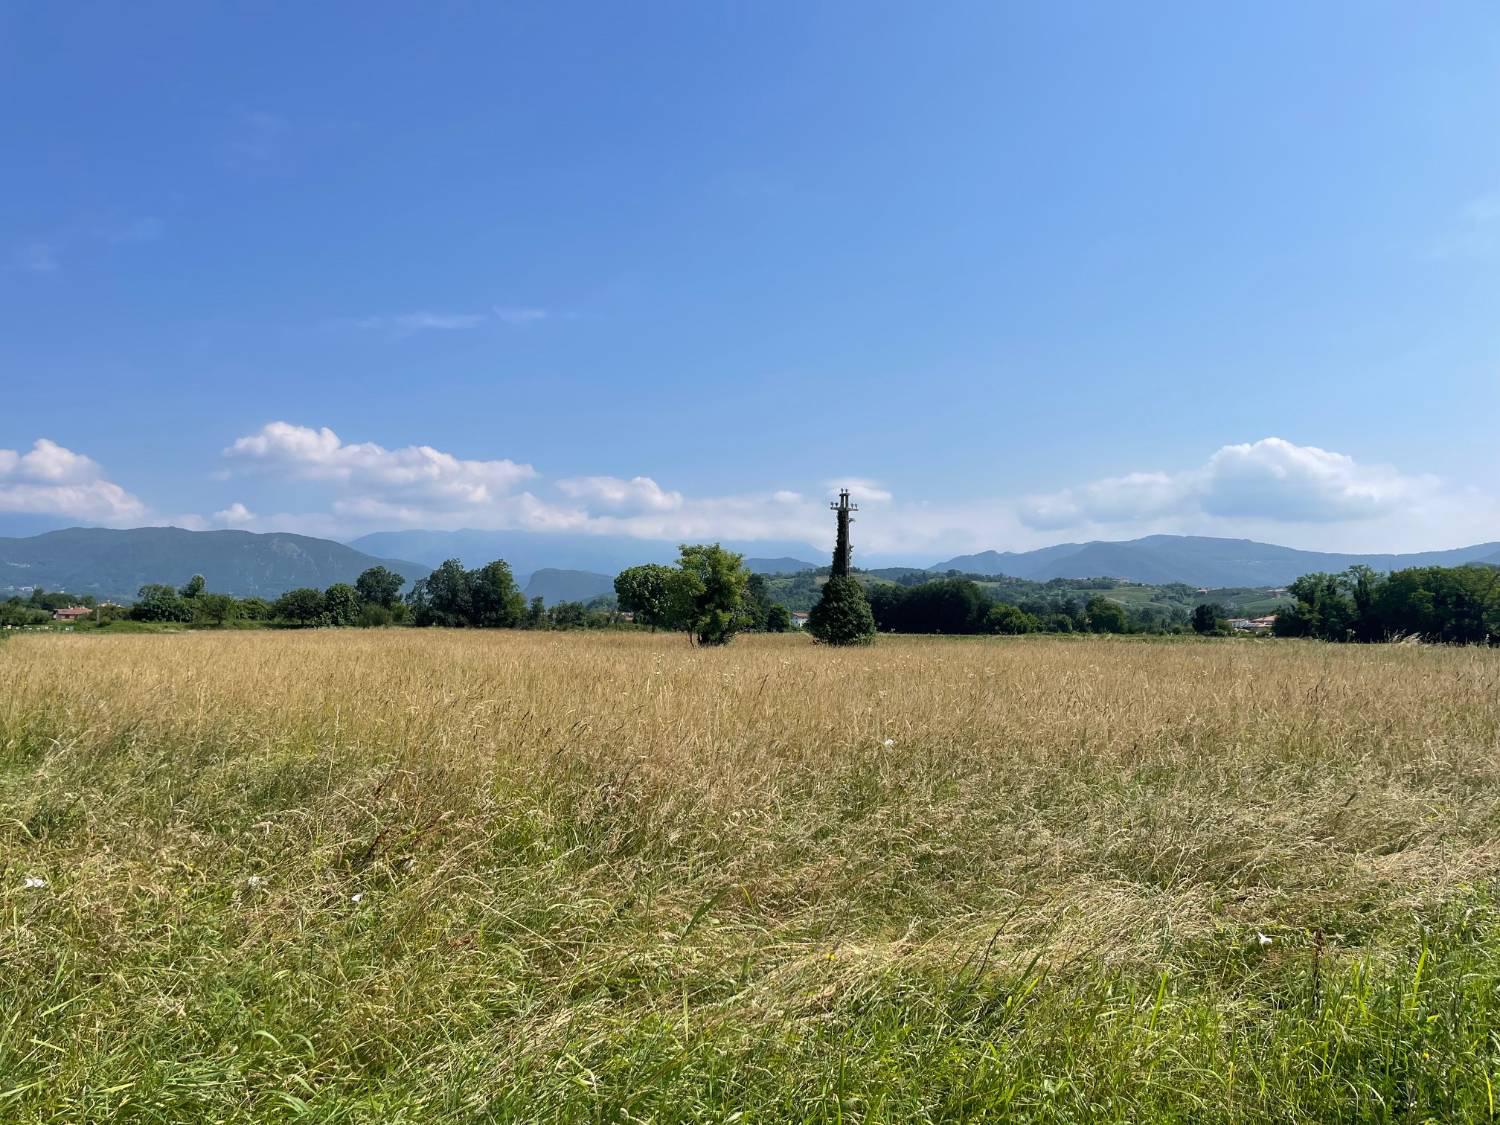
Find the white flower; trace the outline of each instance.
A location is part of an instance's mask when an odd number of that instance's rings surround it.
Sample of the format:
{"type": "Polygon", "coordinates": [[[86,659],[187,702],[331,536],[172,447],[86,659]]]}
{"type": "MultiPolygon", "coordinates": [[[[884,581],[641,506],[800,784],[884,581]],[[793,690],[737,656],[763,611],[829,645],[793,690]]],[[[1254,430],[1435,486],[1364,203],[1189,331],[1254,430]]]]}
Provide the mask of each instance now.
{"type": "Polygon", "coordinates": [[[46,879],[36,876],[26,876],[23,882],[23,889],[45,889],[48,885],[46,879]]]}
{"type": "Polygon", "coordinates": [[[1257,943],[1261,946],[1268,946],[1273,943],[1273,939],[1261,932],[1257,931],[1256,935],[1257,943]]]}
{"type": "Polygon", "coordinates": [[[891,738],[888,738],[884,740],[882,745],[886,748],[891,748],[895,746],[895,740],[891,738]]]}
{"type": "Polygon", "coordinates": [[[247,878],[246,883],[247,887],[251,889],[259,888],[265,883],[265,879],[261,876],[257,875],[252,875],[247,878]]]}
{"type": "Polygon", "coordinates": [[[362,892],[351,895],[350,900],[353,904],[358,904],[364,899],[364,894],[362,892]]]}

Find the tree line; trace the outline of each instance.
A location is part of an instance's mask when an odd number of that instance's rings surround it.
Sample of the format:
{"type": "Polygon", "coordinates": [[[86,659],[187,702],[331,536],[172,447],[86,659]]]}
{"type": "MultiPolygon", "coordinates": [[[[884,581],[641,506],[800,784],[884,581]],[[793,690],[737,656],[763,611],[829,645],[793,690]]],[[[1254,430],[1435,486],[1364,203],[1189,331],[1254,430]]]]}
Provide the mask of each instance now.
{"type": "Polygon", "coordinates": [[[1338,574],[1316,573],[1299,578],[1287,588],[1295,604],[1278,613],[1272,632],[1281,637],[1307,637],[1337,642],[1371,643],[1412,637],[1435,643],[1500,645],[1500,566],[1475,565],[1452,567],[1419,567],[1381,574],[1366,566],[1356,566],[1338,574]]]}

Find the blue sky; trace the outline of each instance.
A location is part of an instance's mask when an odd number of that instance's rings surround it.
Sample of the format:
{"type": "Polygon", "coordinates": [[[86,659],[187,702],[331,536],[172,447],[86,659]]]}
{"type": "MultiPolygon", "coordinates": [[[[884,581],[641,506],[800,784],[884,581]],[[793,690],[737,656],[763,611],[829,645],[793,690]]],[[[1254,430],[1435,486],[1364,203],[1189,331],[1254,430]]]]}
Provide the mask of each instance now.
{"type": "Polygon", "coordinates": [[[1500,20],[1491,4],[1011,5],[992,4],[268,5],[0,3],[0,412],[0,533],[75,522],[291,529],[340,537],[393,528],[512,527],[657,536],[824,541],[828,490],[849,481],[866,502],[859,533],[872,554],[918,556],[1165,531],[1242,535],[1311,547],[1408,550],[1500,538],[1500,128],[1500,20]]]}

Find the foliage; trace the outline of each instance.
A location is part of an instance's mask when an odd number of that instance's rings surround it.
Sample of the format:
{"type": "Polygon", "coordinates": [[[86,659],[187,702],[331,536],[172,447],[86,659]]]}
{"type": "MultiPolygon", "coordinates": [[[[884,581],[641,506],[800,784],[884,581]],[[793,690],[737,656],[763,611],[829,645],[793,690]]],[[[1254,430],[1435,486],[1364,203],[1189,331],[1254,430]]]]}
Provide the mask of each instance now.
{"type": "Polygon", "coordinates": [[[1035,617],[1016,606],[1005,603],[997,603],[990,607],[985,620],[987,631],[994,634],[1017,635],[1041,631],[1042,625],[1035,617]]]}
{"type": "Polygon", "coordinates": [[[1410,636],[1437,643],[1500,644],[1500,568],[1481,565],[1410,568],[1383,577],[1366,567],[1356,567],[1337,575],[1319,573],[1301,577],[1288,588],[1296,603],[1278,615],[1273,631],[1279,636],[1313,638],[1331,641],[1373,642],[1410,636]]]}
{"type": "Polygon", "coordinates": [[[225,594],[205,592],[200,592],[193,598],[193,607],[194,619],[218,626],[222,626],[240,616],[240,607],[235,598],[225,594]]]}
{"type": "Polygon", "coordinates": [[[1213,603],[1201,603],[1194,608],[1191,623],[1194,632],[1203,635],[1224,633],[1228,631],[1228,615],[1223,606],[1213,603]]]}
{"type": "Polygon", "coordinates": [[[659,564],[647,564],[624,569],[616,576],[614,583],[619,609],[632,613],[636,623],[655,629],[659,627],[675,627],[671,619],[673,583],[677,572],[671,567],[659,564]]]}
{"type": "Polygon", "coordinates": [[[161,584],[148,584],[141,587],[131,611],[131,618],[138,621],[151,622],[190,622],[193,618],[193,609],[173,586],[161,584]]]}
{"type": "Polygon", "coordinates": [[[206,585],[205,577],[201,574],[194,574],[187,583],[182,586],[179,592],[182,598],[189,600],[195,599],[199,595],[204,592],[206,585]]]}
{"type": "Polygon", "coordinates": [[[743,565],[742,556],[724,549],[718,544],[681,545],[678,569],[669,587],[669,617],[675,627],[690,633],[699,644],[720,645],[728,643],[743,627],[743,604],[749,576],[743,565]]]}
{"type": "Polygon", "coordinates": [[[822,643],[838,646],[869,643],[873,639],[876,629],[874,618],[862,587],[855,579],[845,576],[831,576],[824,585],[821,599],[810,613],[806,627],[807,631],[822,643]]]}
{"type": "Polygon", "coordinates": [[[315,588],[302,587],[286,592],[277,599],[273,606],[275,617],[283,621],[294,625],[309,626],[324,623],[325,611],[323,593],[315,588]]]}
{"type": "Polygon", "coordinates": [[[766,612],[765,631],[775,633],[783,633],[788,631],[793,627],[790,612],[787,607],[779,603],[772,603],[766,612]]]}
{"type": "Polygon", "coordinates": [[[327,588],[323,595],[323,616],[327,624],[338,626],[352,626],[358,623],[361,605],[360,599],[355,587],[346,583],[337,583],[327,588]]]}
{"type": "Polygon", "coordinates": [[[407,580],[402,576],[381,565],[365,569],[358,577],[354,585],[360,601],[365,604],[384,607],[390,609],[399,603],[400,598],[399,591],[407,580]]]}
{"type": "Polygon", "coordinates": [[[1089,631],[1097,633],[1123,634],[1129,631],[1129,623],[1124,609],[1119,603],[1106,598],[1101,595],[1096,595],[1088,600],[1085,607],[1089,631]]]}

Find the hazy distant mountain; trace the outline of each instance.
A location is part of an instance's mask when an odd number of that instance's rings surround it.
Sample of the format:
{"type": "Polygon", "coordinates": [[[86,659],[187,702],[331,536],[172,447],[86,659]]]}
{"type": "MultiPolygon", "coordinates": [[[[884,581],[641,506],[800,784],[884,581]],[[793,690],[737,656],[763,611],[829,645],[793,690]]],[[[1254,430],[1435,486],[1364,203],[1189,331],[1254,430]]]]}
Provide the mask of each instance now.
{"type": "Polygon", "coordinates": [[[418,564],[373,557],[336,542],[286,533],[254,533],[237,530],[197,531],[161,527],[129,529],[71,528],[24,538],[0,538],[0,594],[10,587],[35,586],[121,600],[134,598],[140,586],[149,583],[184,584],[193,574],[204,574],[209,590],[241,596],[274,597],[299,586],[325,587],[337,582],[352,582],[366,568],[382,564],[411,580],[425,576],[431,569],[418,564]]]}
{"type": "Polygon", "coordinates": [[[746,558],[743,565],[751,572],[765,575],[794,574],[802,571],[817,569],[821,564],[790,557],[781,557],[777,558],[746,558]]]}
{"type": "MultiPolygon", "coordinates": [[[[351,541],[349,546],[371,554],[408,559],[434,567],[449,558],[460,558],[467,567],[476,567],[498,558],[506,561],[517,576],[548,568],[578,570],[613,575],[628,567],[651,562],[674,563],[678,556],[678,541],[638,539],[626,536],[518,531],[491,531],[467,529],[454,531],[415,530],[372,533],[351,541]]],[[[742,542],[723,540],[724,547],[743,553],[749,551],[778,563],[788,561],[774,556],[792,556],[808,550],[807,544],[774,541],[742,542]]],[[[792,558],[798,570],[817,565],[792,558]]]]}
{"type": "Polygon", "coordinates": [[[589,571],[543,568],[532,574],[523,589],[527,600],[540,596],[549,607],[560,602],[586,602],[598,596],[614,593],[614,576],[589,571]]]}
{"type": "Polygon", "coordinates": [[[1154,584],[1177,582],[1213,587],[1285,585],[1301,575],[1318,571],[1337,572],[1362,563],[1382,572],[1411,566],[1450,565],[1484,561],[1500,564],[1500,543],[1494,542],[1451,550],[1402,554],[1352,554],[1306,551],[1246,540],[1184,536],[1156,535],[1130,541],[1063,544],[1028,552],[986,552],[956,557],[928,568],[936,573],[950,570],[1044,581],[1053,578],[1113,577],[1154,584]]]}

